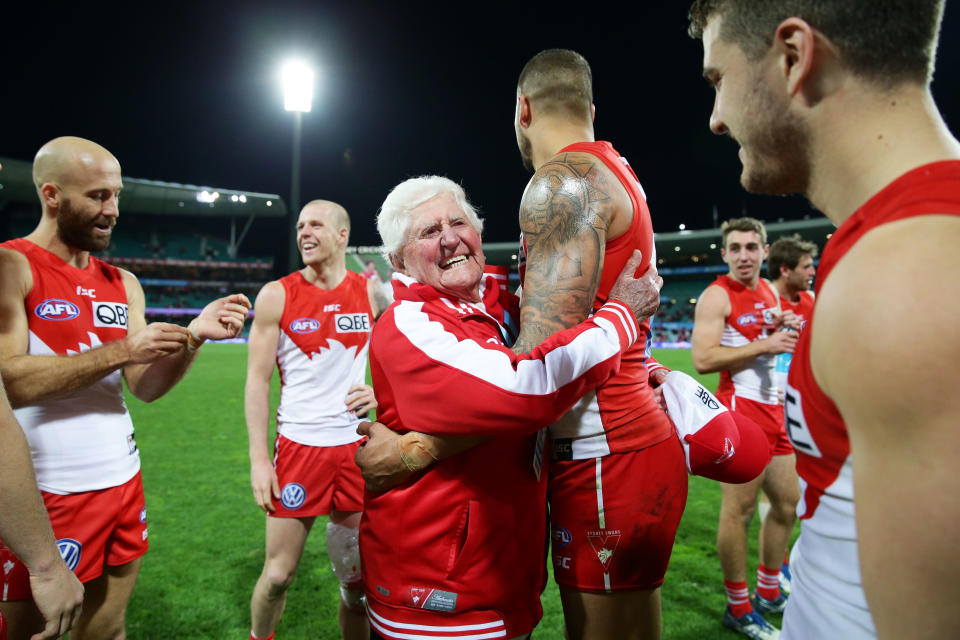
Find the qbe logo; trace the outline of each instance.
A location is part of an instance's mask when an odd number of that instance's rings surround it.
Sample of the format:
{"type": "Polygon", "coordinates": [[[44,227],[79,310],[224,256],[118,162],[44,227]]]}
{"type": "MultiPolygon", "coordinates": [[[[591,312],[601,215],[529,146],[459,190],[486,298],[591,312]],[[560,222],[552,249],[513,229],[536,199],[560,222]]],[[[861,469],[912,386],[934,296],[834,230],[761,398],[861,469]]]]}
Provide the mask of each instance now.
{"type": "Polygon", "coordinates": [[[79,564],[82,553],[82,544],[77,540],[69,538],[65,538],[57,540],[57,546],[63,560],[67,566],[71,571],[75,571],[79,564]]]}
{"type": "Polygon", "coordinates": [[[335,320],[336,328],[338,333],[362,332],[370,332],[371,328],[368,314],[364,313],[353,313],[349,314],[335,314],[335,320]]]}
{"type": "Polygon", "coordinates": [[[289,326],[290,330],[294,333],[301,334],[308,334],[317,331],[320,327],[320,323],[316,319],[310,318],[300,318],[293,321],[289,326]]]}
{"type": "Polygon", "coordinates": [[[116,302],[94,302],[92,307],[95,327],[114,328],[127,328],[128,310],[127,304],[116,302]]]}
{"type": "Polygon", "coordinates": [[[68,301],[57,299],[49,299],[40,303],[35,309],[35,315],[40,318],[53,321],[62,321],[74,319],[79,315],[79,308],[74,304],[68,301]]]}
{"type": "Polygon", "coordinates": [[[291,510],[299,509],[304,504],[306,496],[306,492],[303,486],[297,483],[288,483],[283,488],[281,492],[281,502],[284,507],[291,510]]]}

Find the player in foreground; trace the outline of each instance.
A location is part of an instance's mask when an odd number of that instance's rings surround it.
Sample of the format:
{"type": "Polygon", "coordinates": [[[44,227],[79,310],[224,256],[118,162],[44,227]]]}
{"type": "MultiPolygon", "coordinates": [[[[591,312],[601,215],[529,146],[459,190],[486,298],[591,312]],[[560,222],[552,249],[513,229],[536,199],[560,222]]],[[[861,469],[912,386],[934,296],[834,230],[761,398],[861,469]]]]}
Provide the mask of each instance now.
{"type": "Polygon", "coordinates": [[[691,36],[703,39],[705,79],[716,89],[710,128],[739,142],[743,187],[758,193],[803,193],[839,227],[827,244],[819,265],[814,312],[795,348],[786,397],[787,428],[797,454],[797,468],[804,485],[800,513],[802,532],[791,554],[792,592],[784,617],[782,638],[945,638],[960,629],[960,582],[955,578],[960,556],[954,533],[960,528],[960,503],[948,498],[960,492],[960,478],[953,469],[960,450],[960,396],[954,388],[960,376],[960,333],[956,329],[960,298],[952,294],[960,256],[960,144],[945,125],[929,90],[944,2],[937,0],[878,0],[757,2],[744,0],[700,0],[691,6],[691,36]]]}
{"type": "MultiPolygon", "coordinates": [[[[241,330],[251,303],[240,293],[210,302],[187,328],[167,323],[146,323],[144,293],[136,277],[90,255],[107,248],[118,217],[118,198],[122,185],[119,161],[99,144],[81,138],[60,137],[42,146],[34,160],[33,175],[42,208],[39,224],[28,236],[0,244],[0,369],[11,404],[29,442],[34,467],[61,555],[86,588],[83,612],[70,634],[73,640],[123,639],[126,607],[148,545],[145,503],[133,425],[122,396],[122,379],[134,396],[148,403],[164,395],[183,377],[205,340],[235,337],[241,330]]],[[[45,626],[34,603],[26,566],[11,558],[0,608],[8,618],[10,638],[20,640],[45,626]]]]}

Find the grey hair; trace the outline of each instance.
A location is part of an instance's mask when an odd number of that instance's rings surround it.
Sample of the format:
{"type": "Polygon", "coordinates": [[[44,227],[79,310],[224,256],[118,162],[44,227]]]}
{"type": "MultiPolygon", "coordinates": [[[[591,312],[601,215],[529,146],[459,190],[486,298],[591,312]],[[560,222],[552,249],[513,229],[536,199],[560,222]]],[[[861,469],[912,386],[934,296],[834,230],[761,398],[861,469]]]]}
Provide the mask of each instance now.
{"type": "Polygon", "coordinates": [[[438,196],[447,193],[453,195],[457,203],[466,215],[468,221],[477,232],[482,234],[483,221],[469,202],[462,187],[448,178],[434,175],[429,175],[408,179],[394,187],[382,204],[377,219],[377,228],[383,243],[383,252],[387,257],[396,256],[403,245],[413,209],[438,196]]]}

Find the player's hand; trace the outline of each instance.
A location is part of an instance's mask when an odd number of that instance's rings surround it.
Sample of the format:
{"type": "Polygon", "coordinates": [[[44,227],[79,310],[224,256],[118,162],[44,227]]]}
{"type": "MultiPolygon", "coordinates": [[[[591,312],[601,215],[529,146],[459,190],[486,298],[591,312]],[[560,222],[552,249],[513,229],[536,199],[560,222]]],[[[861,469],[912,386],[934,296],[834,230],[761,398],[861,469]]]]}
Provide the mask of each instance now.
{"type": "Polygon", "coordinates": [[[350,388],[346,397],[345,402],[349,411],[358,417],[364,415],[368,412],[377,408],[377,401],[376,401],[373,388],[368,385],[355,385],[350,388]]]}
{"type": "Polygon", "coordinates": [[[399,453],[398,442],[400,435],[379,422],[361,422],[357,430],[359,434],[368,436],[368,440],[359,447],[355,456],[355,462],[360,467],[367,489],[378,494],[406,480],[413,473],[404,465],[399,453]]]}
{"type": "Polygon", "coordinates": [[[249,299],[243,294],[232,294],[213,301],[204,307],[200,314],[190,322],[189,329],[199,340],[218,340],[232,338],[240,334],[251,307],[249,299]]]}
{"type": "Polygon", "coordinates": [[[130,334],[124,339],[128,352],[128,363],[133,364],[145,364],[150,363],[158,359],[181,351],[187,343],[187,329],[178,325],[161,322],[155,322],[149,324],[142,330],[134,334],[130,334]]]}
{"type": "Polygon", "coordinates": [[[656,389],[665,381],[671,370],[665,367],[656,368],[652,373],[649,374],[649,384],[656,389]]]}
{"type": "Polygon", "coordinates": [[[774,333],[764,340],[769,354],[793,353],[799,336],[797,332],[793,330],[779,330],[774,333]]]}
{"type": "Polygon", "coordinates": [[[275,510],[272,499],[280,499],[280,490],[277,476],[274,468],[271,462],[269,460],[259,462],[251,463],[251,484],[255,500],[258,506],[265,512],[273,513],[275,510]]]}
{"type": "Polygon", "coordinates": [[[44,620],[45,625],[42,631],[31,636],[31,640],[42,640],[60,637],[72,627],[81,616],[84,587],[76,577],[58,557],[49,571],[30,573],[29,579],[34,601],[44,620]]]}
{"type": "Polygon", "coordinates": [[[653,315],[659,306],[660,298],[660,290],[663,285],[663,280],[658,274],[655,266],[651,264],[641,276],[636,276],[637,270],[642,267],[642,254],[639,250],[635,250],[627,262],[610,291],[608,298],[620,300],[629,306],[638,322],[642,322],[653,315]]]}
{"type": "Polygon", "coordinates": [[[774,312],[773,328],[778,330],[787,329],[798,331],[801,329],[801,324],[800,319],[792,310],[786,309],[778,313],[774,312]]]}

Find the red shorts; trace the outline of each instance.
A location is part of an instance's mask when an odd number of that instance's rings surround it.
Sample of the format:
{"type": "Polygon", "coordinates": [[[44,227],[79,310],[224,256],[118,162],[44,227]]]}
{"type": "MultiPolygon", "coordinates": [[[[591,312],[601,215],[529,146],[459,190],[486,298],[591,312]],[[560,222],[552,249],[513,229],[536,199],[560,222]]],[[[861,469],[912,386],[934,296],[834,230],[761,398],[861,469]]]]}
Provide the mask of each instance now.
{"type": "Polygon", "coordinates": [[[678,527],[685,507],[688,481],[684,454],[678,439],[674,435],[645,449],[583,460],[551,462],[549,491],[554,578],[559,585],[584,592],[599,593],[658,588],[663,582],[678,527]]]}
{"type": "MultiPolygon", "coordinates": [[[[64,495],[41,492],[46,506],[61,555],[69,568],[75,573],[80,581],[86,583],[100,576],[105,565],[115,566],[129,563],[145,554],[148,548],[145,500],[140,472],[122,485],[101,490],[64,495]]],[[[11,601],[31,599],[28,570],[13,553],[0,543],[0,566],[5,566],[8,561],[14,562],[13,569],[0,575],[0,600],[11,601]]]]}
{"type": "Polygon", "coordinates": [[[717,395],[717,398],[729,409],[750,418],[760,426],[767,435],[772,456],[793,454],[794,450],[786,432],[784,407],[778,404],[774,405],[764,403],[734,395],[717,395]]]}
{"type": "Polygon", "coordinates": [[[308,517],[328,514],[332,511],[359,512],[363,507],[363,479],[359,468],[354,461],[355,454],[363,440],[348,444],[328,447],[303,445],[278,435],[275,444],[274,464],[281,493],[281,499],[272,499],[275,512],[268,514],[275,517],[308,517]]]}

